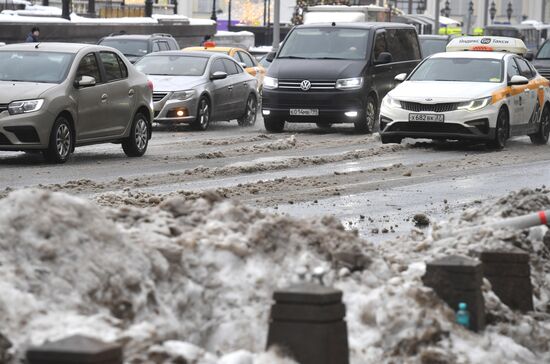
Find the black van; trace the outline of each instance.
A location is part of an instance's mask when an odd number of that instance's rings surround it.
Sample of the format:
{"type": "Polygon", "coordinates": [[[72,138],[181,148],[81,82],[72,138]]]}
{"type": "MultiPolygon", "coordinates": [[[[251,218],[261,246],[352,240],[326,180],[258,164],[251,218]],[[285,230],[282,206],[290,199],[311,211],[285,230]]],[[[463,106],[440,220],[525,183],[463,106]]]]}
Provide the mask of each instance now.
{"type": "Polygon", "coordinates": [[[354,123],[356,130],[360,132],[372,132],[376,126],[381,99],[397,84],[393,77],[401,73],[410,73],[422,58],[416,30],[414,26],[394,23],[334,23],[330,24],[313,24],[298,26],[290,32],[276,55],[270,54],[273,61],[264,80],[262,112],[266,129],[272,132],[281,132],[284,128],[285,122],[317,123],[319,127],[324,128],[336,123],[354,123]]]}

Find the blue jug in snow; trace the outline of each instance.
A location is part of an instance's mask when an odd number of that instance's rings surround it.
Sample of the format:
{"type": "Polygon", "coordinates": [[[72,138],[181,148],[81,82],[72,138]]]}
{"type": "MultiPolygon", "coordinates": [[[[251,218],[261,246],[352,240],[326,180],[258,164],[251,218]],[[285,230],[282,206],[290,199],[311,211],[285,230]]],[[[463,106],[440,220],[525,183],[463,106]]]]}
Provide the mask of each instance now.
{"type": "Polygon", "coordinates": [[[469,313],[467,309],[467,304],[463,302],[460,302],[458,306],[458,310],[456,314],[456,322],[460,325],[464,326],[465,328],[469,328],[470,324],[470,317],[469,313]]]}

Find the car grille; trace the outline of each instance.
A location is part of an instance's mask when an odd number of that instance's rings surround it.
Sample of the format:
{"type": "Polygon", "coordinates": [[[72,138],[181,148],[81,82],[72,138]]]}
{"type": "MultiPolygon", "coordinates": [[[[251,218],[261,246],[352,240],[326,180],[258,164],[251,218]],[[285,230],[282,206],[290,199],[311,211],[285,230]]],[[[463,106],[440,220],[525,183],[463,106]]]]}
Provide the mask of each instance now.
{"type": "Polygon", "coordinates": [[[431,134],[429,133],[459,134],[473,134],[470,129],[459,124],[450,123],[432,122],[397,122],[388,126],[385,131],[388,132],[409,132],[424,133],[431,134]]]}
{"type": "Polygon", "coordinates": [[[8,104],[0,104],[0,113],[5,111],[8,110],[8,104]]]}
{"type": "MultiPolygon", "coordinates": [[[[303,80],[279,80],[278,88],[287,90],[291,90],[302,91],[301,86],[300,86],[303,80]]],[[[311,86],[309,90],[316,90],[320,91],[325,90],[331,90],[335,89],[336,81],[311,81],[311,86]]]]}
{"type": "Polygon", "coordinates": [[[168,94],[169,93],[153,93],[153,102],[158,102],[164,99],[168,94]]]}
{"type": "Polygon", "coordinates": [[[449,103],[429,104],[425,104],[412,102],[400,101],[401,105],[403,109],[410,111],[417,112],[435,112],[439,113],[453,111],[457,109],[458,103],[449,103]]]}
{"type": "Polygon", "coordinates": [[[550,68],[539,68],[537,69],[541,76],[546,77],[544,78],[550,79],[550,68]]]}

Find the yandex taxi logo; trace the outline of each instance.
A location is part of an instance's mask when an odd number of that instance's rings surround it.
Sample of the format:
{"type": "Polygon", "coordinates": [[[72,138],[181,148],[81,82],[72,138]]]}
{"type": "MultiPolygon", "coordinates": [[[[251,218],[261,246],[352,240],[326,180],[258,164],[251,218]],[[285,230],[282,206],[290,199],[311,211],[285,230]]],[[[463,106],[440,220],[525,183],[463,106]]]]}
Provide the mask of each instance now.
{"type": "Polygon", "coordinates": [[[446,48],[446,52],[469,51],[478,51],[501,52],[505,52],[523,55],[527,54],[527,48],[522,40],[514,38],[502,37],[472,36],[468,36],[464,37],[459,37],[450,41],[446,48]]]}

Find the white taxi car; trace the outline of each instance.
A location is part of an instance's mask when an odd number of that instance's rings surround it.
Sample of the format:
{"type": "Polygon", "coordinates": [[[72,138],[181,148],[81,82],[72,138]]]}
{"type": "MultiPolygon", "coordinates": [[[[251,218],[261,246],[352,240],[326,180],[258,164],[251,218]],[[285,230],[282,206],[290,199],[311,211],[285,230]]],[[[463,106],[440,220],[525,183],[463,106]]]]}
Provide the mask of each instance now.
{"type": "Polygon", "coordinates": [[[410,75],[400,74],[395,79],[401,83],[383,98],[380,113],[380,134],[383,143],[400,143],[403,138],[427,138],[443,140],[477,140],[482,141],[497,149],[503,148],[508,138],[514,136],[529,135],[534,144],[547,144],[550,131],[550,85],[523,56],[528,51],[522,40],[502,37],[460,37],[449,42],[446,53],[438,53],[424,60],[410,75]]]}

